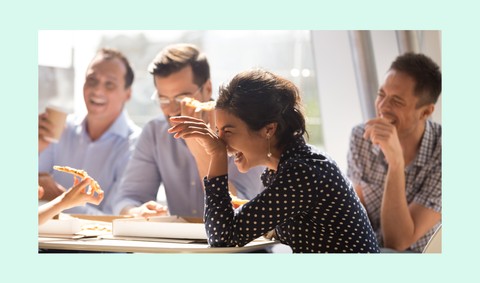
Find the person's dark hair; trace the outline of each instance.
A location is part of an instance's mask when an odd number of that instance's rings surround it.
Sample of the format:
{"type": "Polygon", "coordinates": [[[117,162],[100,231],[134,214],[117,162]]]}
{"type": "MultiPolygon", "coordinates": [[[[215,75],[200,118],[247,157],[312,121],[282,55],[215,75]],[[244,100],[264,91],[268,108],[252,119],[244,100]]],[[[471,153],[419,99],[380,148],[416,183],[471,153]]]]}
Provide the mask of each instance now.
{"type": "Polygon", "coordinates": [[[224,110],[234,115],[244,121],[251,130],[257,131],[270,123],[277,123],[276,136],[278,140],[277,147],[282,147],[292,142],[298,137],[307,134],[305,123],[305,118],[303,114],[300,95],[298,89],[293,83],[286,79],[264,70],[258,69],[254,69],[237,74],[227,85],[221,86],[219,90],[219,97],[216,103],[216,108],[224,110]]]}
{"type": "Polygon", "coordinates": [[[192,69],[195,84],[200,87],[203,84],[210,78],[210,70],[208,61],[204,53],[201,53],[195,45],[189,44],[174,44],[166,47],[161,51],[157,55],[149,65],[148,70],[152,75],[156,75],[162,77],[166,77],[190,65],[192,69]]]}
{"type": "Polygon", "coordinates": [[[132,68],[128,60],[125,56],[124,54],[117,50],[112,48],[102,48],[97,52],[97,56],[101,56],[103,59],[107,59],[108,60],[116,58],[120,60],[124,64],[126,68],[125,81],[125,89],[129,88],[132,84],[134,79],[134,73],[132,68]]]}
{"type": "Polygon", "coordinates": [[[415,95],[420,98],[417,108],[431,103],[435,104],[440,96],[442,86],[441,81],[441,74],[439,66],[431,59],[423,54],[417,54],[409,52],[399,56],[396,59],[390,66],[390,70],[394,70],[405,73],[413,78],[416,82],[415,89],[415,95]]]}

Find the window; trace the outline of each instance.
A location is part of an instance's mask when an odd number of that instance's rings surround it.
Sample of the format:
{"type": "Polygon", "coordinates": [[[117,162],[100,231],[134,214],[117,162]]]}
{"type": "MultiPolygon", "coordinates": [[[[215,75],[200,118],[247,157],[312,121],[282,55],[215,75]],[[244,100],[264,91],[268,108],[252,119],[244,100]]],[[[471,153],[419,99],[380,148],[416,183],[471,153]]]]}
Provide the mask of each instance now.
{"type": "Polygon", "coordinates": [[[307,129],[310,136],[309,142],[323,149],[323,132],[321,120],[317,82],[315,78],[314,63],[310,35],[310,31],[205,31],[39,31],[39,112],[51,100],[61,100],[63,104],[71,105],[74,112],[80,115],[85,113],[82,89],[85,71],[88,64],[98,49],[102,47],[112,47],[121,50],[128,58],[134,69],[135,77],[132,89],[132,97],[127,106],[130,116],[142,128],[150,119],[161,114],[161,110],[149,98],[154,89],[152,76],[147,71],[148,64],[163,47],[169,44],[181,42],[196,44],[201,51],[205,52],[211,65],[211,75],[215,98],[220,85],[227,82],[238,72],[255,67],[261,67],[293,81],[301,91],[307,117],[307,129]],[[66,84],[55,88],[48,87],[48,81],[51,85],[60,80],[66,84]],[[63,54],[63,61],[59,63],[59,54],[63,54]],[[55,47],[55,52],[50,52],[55,47]]]}

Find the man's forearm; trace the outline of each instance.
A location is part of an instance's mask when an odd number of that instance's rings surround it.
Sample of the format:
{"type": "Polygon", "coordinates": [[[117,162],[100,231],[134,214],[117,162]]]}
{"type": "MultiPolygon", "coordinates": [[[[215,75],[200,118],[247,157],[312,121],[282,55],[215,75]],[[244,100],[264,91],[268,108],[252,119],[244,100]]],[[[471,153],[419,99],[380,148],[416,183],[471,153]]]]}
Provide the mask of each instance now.
{"type": "Polygon", "coordinates": [[[398,166],[389,166],[386,178],[381,210],[381,224],[384,242],[384,246],[398,250],[404,250],[411,245],[410,240],[414,233],[414,223],[411,216],[406,198],[405,185],[405,174],[403,164],[399,164],[398,166]]]}

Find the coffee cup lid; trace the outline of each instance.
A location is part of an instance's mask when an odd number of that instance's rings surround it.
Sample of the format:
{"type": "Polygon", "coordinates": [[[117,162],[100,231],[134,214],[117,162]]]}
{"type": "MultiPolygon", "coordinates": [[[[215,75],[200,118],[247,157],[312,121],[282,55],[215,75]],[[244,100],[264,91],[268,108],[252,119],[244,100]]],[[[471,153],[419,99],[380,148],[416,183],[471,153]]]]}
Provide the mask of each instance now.
{"type": "Polygon", "coordinates": [[[68,108],[61,106],[53,104],[48,104],[46,108],[49,108],[57,111],[66,113],[68,114],[70,112],[68,108]]]}

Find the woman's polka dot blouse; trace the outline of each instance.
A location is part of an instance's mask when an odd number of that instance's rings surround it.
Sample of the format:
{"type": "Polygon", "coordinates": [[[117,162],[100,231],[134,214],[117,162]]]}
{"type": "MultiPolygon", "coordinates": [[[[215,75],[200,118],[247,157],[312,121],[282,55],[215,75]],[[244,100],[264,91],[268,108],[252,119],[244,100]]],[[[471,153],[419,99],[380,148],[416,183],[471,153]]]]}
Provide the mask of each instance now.
{"type": "Polygon", "coordinates": [[[290,246],[294,253],[372,253],[379,252],[377,241],[366,214],[355,193],[350,182],[340,171],[334,161],[325,155],[314,152],[305,142],[301,137],[283,152],[276,172],[266,170],[261,177],[266,189],[249,202],[236,210],[232,209],[231,201],[228,190],[228,179],[226,175],[204,180],[206,189],[205,212],[205,224],[209,243],[212,247],[219,246],[242,246],[274,229],[279,241],[290,246]]]}

